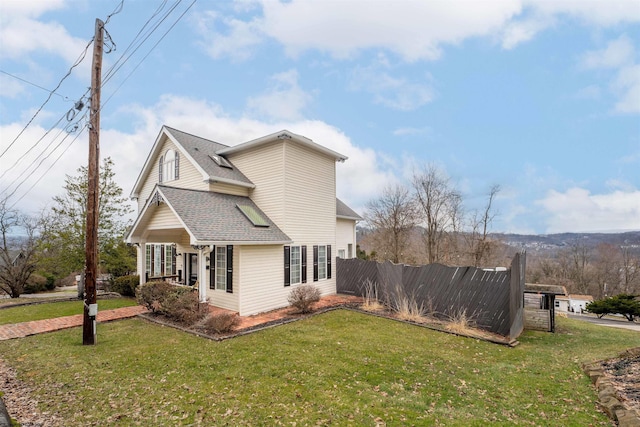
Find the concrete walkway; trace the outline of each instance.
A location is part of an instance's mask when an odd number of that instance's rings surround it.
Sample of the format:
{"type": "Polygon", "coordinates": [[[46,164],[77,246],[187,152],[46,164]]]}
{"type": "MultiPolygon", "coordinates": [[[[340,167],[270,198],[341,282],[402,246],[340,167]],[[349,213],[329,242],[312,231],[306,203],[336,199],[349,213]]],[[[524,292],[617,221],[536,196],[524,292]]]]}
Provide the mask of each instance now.
{"type": "MultiPolygon", "coordinates": [[[[24,337],[41,333],[50,332],[75,327],[82,326],[83,322],[83,314],[76,315],[12,324],[0,325],[0,341],[24,337]]],[[[110,310],[98,311],[97,322],[105,322],[133,317],[139,314],[147,312],[147,309],[141,306],[132,306],[110,310]]]]}

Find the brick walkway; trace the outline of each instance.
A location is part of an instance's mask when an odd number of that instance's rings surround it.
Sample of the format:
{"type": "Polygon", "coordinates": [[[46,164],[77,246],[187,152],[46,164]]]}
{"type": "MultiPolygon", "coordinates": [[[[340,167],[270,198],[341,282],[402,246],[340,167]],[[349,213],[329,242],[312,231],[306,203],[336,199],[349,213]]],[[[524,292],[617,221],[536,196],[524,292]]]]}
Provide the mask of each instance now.
{"type": "MultiPolygon", "coordinates": [[[[14,324],[0,325],[0,341],[5,340],[24,337],[45,332],[50,332],[80,326],[83,324],[83,314],[68,316],[57,318],[26,322],[14,324]]],[[[99,311],[97,318],[98,322],[105,322],[133,317],[147,311],[143,306],[132,306],[111,310],[99,311]]]]}

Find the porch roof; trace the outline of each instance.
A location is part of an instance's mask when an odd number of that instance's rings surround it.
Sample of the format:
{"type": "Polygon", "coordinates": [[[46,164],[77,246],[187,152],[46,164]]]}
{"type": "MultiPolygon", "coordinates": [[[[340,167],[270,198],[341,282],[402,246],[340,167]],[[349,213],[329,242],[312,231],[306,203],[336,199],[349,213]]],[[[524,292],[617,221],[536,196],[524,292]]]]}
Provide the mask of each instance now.
{"type": "Polygon", "coordinates": [[[207,191],[184,189],[161,185],[157,185],[149,201],[134,224],[126,240],[135,241],[135,237],[143,234],[142,218],[150,215],[157,204],[166,203],[189,235],[192,244],[215,244],[219,243],[248,244],[281,244],[290,243],[291,239],[281,230],[272,221],[249,197],[225,194],[207,191]],[[263,219],[265,224],[257,227],[237,206],[250,206],[263,219]]]}

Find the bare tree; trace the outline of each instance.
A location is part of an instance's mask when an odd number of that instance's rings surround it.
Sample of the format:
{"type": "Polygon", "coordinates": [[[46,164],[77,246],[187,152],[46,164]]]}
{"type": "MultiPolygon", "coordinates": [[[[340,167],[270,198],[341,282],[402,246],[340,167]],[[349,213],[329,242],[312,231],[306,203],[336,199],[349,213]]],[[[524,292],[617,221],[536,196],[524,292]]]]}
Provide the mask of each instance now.
{"type": "Polygon", "coordinates": [[[413,179],[413,186],[421,217],[421,222],[424,227],[424,238],[428,262],[431,263],[443,261],[446,257],[454,252],[456,243],[455,234],[459,228],[462,212],[461,195],[451,182],[448,176],[434,165],[430,165],[419,172],[414,170],[413,179]]]}
{"type": "Polygon", "coordinates": [[[594,267],[595,268],[594,277],[597,284],[597,299],[601,299],[608,296],[617,294],[620,281],[620,271],[621,253],[619,248],[611,244],[605,243],[601,243],[596,248],[594,267]]]}
{"type": "Polygon", "coordinates": [[[571,278],[577,291],[583,294],[587,293],[591,280],[590,269],[591,249],[582,241],[577,239],[572,243],[570,245],[570,258],[571,262],[569,270],[571,278]]]}
{"type": "Polygon", "coordinates": [[[411,232],[417,222],[417,209],[409,190],[398,184],[386,186],[380,198],[368,202],[366,206],[365,219],[376,231],[376,236],[378,253],[385,255],[392,261],[396,263],[403,261],[403,251],[407,244],[411,232]]]}
{"type": "Polygon", "coordinates": [[[474,266],[479,267],[482,263],[487,261],[491,254],[492,248],[492,243],[488,236],[492,222],[497,214],[494,209],[493,205],[496,197],[501,189],[499,185],[493,185],[490,189],[488,196],[487,202],[482,211],[475,211],[470,218],[470,232],[465,234],[467,241],[470,253],[474,266]]]}
{"type": "Polygon", "coordinates": [[[640,292],[640,257],[633,253],[630,246],[626,245],[621,246],[621,282],[622,292],[626,294],[634,294],[640,292]]]}
{"type": "Polygon", "coordinates": [[[36,219],[8,207],[6,199],[0,201],[0,290],[13,298],[19,297],[31,275],[35,271],[36,237],[38,226],[36,219]]]}

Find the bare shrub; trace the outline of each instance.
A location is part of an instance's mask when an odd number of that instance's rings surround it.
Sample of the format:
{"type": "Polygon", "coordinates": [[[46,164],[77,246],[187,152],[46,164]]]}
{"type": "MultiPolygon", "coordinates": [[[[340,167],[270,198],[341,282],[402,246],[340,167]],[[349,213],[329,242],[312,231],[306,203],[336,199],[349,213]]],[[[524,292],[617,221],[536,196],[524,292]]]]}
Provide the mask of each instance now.
{"type": "Polygon", "coordinates": [[[408,293],[401,284],[397,284],[394,291],[390,297],[390,305],[393,311],[395,311],[398,318],[402,320],[407,320],[417,322],[424,322],[426,310],[425,311],[424,303],[418,301],[416,292],[408,293]]]}
{"type": "Polygon", "coordinates": [[[380,302],[378,294],[378,288],[377,284],[368,279],[362,283],[361,288],[363,292],[363,303],[361,306],[362,309],[368,311],[380,311],[385,307],[380,302]]]}
{"type": "Polygon", "coordinates": [[[203,323],[203,327],[208,333],[212,333],[221,334],[230,332],[240,325],[240,319],[237,313],[228,313],[224,312],[209,316],[203,323]]]}
{"type": "Polygon", "coordinates": [[[136,295],[138,303],[144,306],[154,313],[161,314],[180,323],[187,325],[191,325],[206,316],[208,312],[206,303],[200,303],[197,291],[191,288],[176,286],[164,281],[147,282],[136,290],[136,295]]]}
{"type": "Polygon", "coordinates": [[[144,284],[136,290],[136,298],[138,303],[153,312],[159,311],[167,295],[173,290],[174,286],[167,282],[163,281],[152,281],[144,284]]]}
{"type": "Polygon", "coordinates": [[[459,309],[450,316],[449,317],[449,321],[447,322],[445,327],[448,331],[459,334],[468,335],[473,332],[476,326],[476,323],[473,316],[468,315],[466,309],[459,309]]]}
{"type": "Polygon", "coordinates": [[[161,305],[161,313],[173,320],[185,325],[191,325],[205,317],[208,313],[208,303],[200,303],[197,291],[187,288],[176,288],[180,292],[175,292],[169,295],[161,305]]]}
{"type": "Polygon", "coordinates": [[[288,299],[289,304],[293,307],[300,313],[307,313],[311,312],[314,304],[319,301],[321,295],[319,289],[312,285],[301,285],[294,288],[289,294],[288,299]]]}

